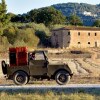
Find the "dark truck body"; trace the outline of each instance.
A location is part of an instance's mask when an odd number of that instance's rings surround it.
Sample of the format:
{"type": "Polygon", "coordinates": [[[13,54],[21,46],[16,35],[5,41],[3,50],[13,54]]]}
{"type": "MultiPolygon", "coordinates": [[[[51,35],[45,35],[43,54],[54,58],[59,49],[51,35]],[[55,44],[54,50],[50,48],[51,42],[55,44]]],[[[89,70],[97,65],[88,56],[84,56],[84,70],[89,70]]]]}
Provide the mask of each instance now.
{"type": "Polygon", "coordinates": [[[39,78],[39,80],[42,79],[40,80],[46,79],[50,80],[51,79],[55,79],[58,84],[63,85],[67,83],[68,81],[69,83],[70,78],[73,74],[72,69],[67,65],[69,64],[62,63],[58,61],[59,62],[49,62],[47,57],[45,51],[38,50],[36,51],[31,52],[27,52],[27,49],[24,47],[21,47],[17,48],[10,48],[9,51],[9,64],[8,64],[4,61],[2,61],[2,68],[3,72],[6,76],[9,79],[13,79],[14,83],[18,85],[22,85],[28,83],[30,79],[30,77],[31,77],[38,80],[39,78]],[[32,57],[33,55],[33,59],[32,57]]]}

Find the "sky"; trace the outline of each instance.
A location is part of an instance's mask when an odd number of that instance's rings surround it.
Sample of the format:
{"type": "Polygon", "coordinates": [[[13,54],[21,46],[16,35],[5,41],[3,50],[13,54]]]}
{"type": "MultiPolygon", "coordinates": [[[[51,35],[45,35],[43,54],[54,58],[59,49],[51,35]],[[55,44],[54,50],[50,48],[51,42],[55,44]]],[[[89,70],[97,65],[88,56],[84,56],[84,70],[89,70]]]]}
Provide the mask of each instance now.
{"type": "MultiPolygon", "coordinates": [[[[10,12],[11,12],[15,14],[21,14],[26,13],[31,10],[33,9],[49,6],[55,4],[62,3],[75,2],[79,3],[83,3],[94,4],[92,5],[96,4],[100,4],[100,0],[5,0],[7,5],[7,11],[10,12]]],[[[0,1],[1,3],[1,0],[0,1]]]]}

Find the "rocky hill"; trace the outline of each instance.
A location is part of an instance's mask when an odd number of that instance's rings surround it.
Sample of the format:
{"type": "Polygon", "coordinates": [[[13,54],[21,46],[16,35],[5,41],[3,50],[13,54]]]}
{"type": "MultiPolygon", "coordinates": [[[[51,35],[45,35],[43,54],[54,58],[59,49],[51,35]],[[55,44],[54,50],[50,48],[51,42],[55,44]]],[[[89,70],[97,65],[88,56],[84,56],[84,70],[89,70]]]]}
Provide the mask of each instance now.
{"type": "Polygon", "coordinates": [[[83,3],[63,3],[61,4],[51,5],[58,10],[59,10],[66,16],[70,16],[71,14],[75,14],[79,16],[83,21],[84,25],[89,26],[91,26],[96,19],[100,19],[100,4],[94,5],[83,3]]]}

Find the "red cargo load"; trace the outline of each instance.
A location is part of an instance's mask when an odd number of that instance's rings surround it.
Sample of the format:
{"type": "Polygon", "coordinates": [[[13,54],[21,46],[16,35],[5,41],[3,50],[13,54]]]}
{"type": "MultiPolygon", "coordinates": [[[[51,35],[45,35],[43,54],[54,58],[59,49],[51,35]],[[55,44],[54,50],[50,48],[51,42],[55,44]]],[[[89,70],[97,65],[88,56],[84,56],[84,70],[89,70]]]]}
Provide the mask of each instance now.
{"type": "Polygon", "coordinates": [[[9,52],[16,52],[16,48],[9,48],[9,52]]]}
{"type": "Polygon", "coordinates": [[[10,57],[9,55],[10,62],[10,66],[16,66],[27,65],[28,64],[28,60],[27,49],[26,47],[17,47],[15,48],[9,48],[9,53],[10,57]]]}
{"type": "Polygon", "coordinates": [[[23,65],[27,65],[27,52],[23,51],[25,52],[18,52],[17,55],[17,64],[18,66],[23,65]]]}
{"type": "Polygon", "coordinates": [[[27,52],[27,48],[25,47],[16,47],[16,52],[27,52]]]}

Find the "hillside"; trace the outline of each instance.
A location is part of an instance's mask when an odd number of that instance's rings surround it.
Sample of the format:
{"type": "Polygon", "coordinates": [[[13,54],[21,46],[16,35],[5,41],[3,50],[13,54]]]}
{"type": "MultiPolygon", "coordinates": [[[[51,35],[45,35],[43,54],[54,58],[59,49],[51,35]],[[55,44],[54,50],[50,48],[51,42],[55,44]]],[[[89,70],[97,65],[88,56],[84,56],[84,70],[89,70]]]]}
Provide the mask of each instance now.
{"type": "Polygon", "coordinates": [[[68,15],[74,14],[78,15],[83,21],[84,25],[89,26],[87,25],[91,26],[93,24],[94,20],[99,19],[100,19],[100,4],[96,5],[94,5],[83,3],[63,3],[61,4],[51,5],[58,10],[59,10],[66,16],[70,16],[68,15]]]}

